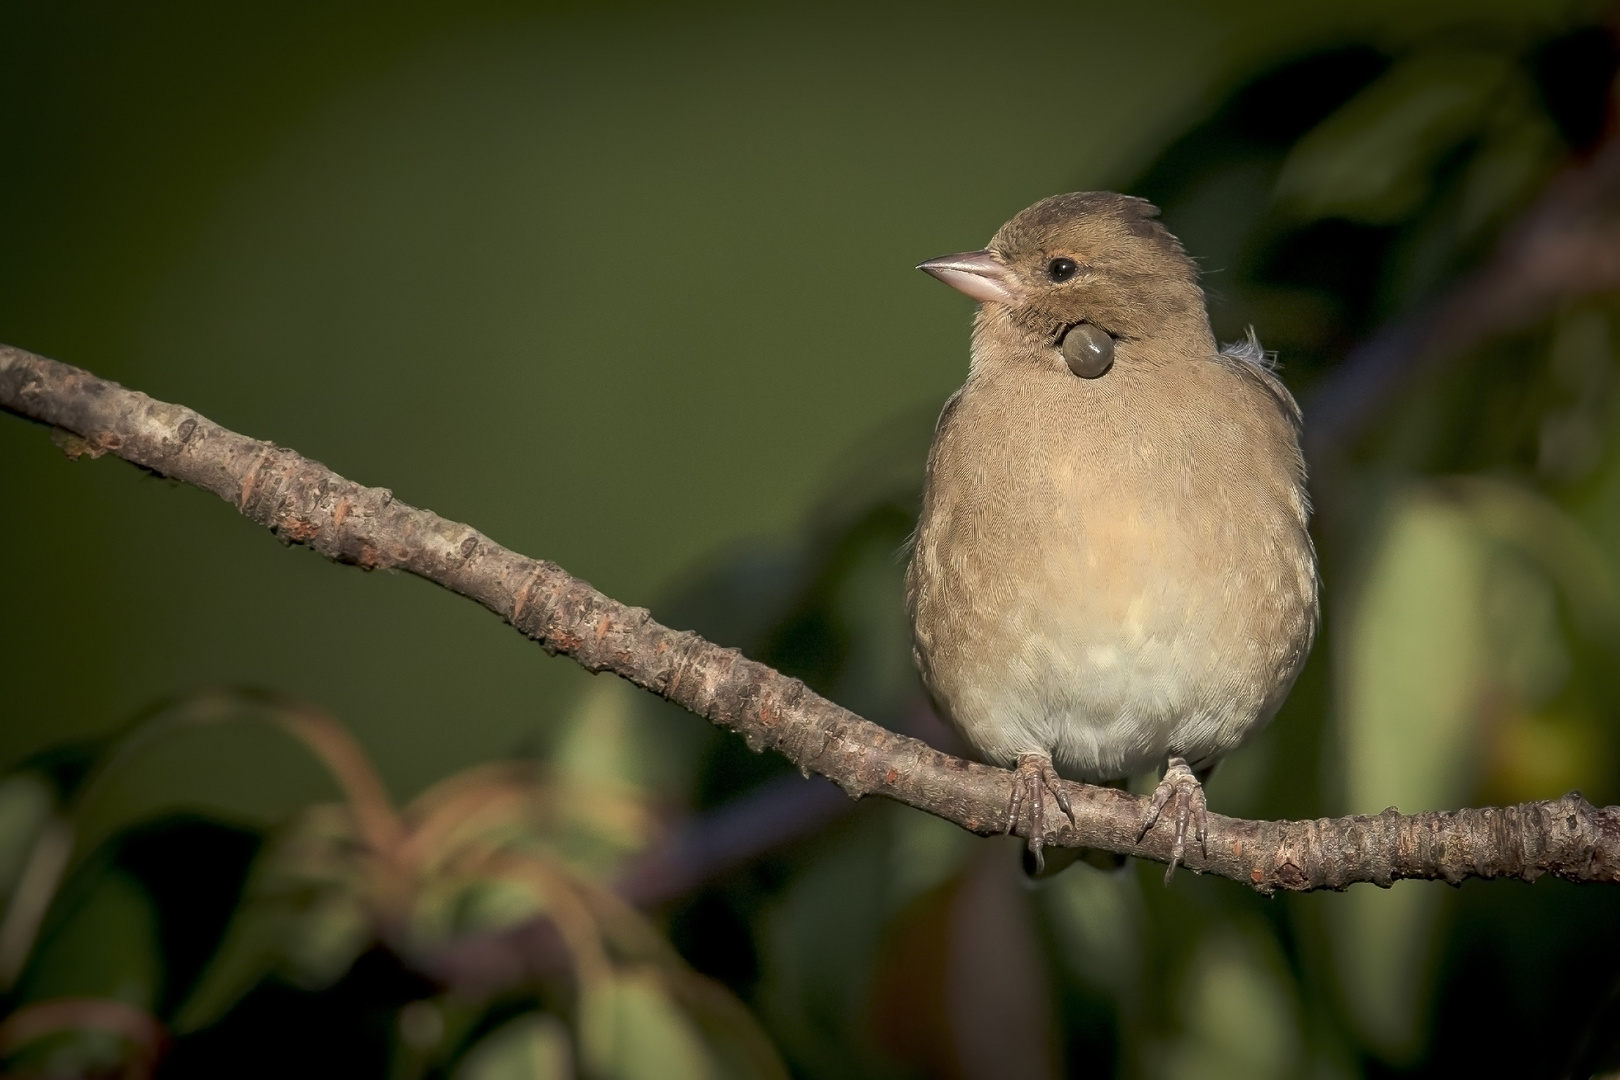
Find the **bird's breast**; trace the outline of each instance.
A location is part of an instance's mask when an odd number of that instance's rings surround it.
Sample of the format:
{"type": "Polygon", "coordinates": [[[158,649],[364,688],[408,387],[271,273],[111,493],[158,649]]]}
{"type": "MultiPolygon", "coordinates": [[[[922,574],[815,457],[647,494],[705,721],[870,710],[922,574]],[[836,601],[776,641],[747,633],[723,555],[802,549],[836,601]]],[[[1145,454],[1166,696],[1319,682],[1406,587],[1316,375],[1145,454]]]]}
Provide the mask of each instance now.
{"type": "Polygon", "coordinates": [[[1044,383],[1038,379],[970,380],[943,418],[934,445],[908,586],[919,664],[928,685],[966,737],[990,760],[1004,761],[1033,749],[1052,753],[1074,773],[1096,777],[1137,771],[1172,751],[1209,757],[1232,747],[1275,708],[1297,670],[1314,628],[1315,580],[1291,429],[1256,409],[1243,388],[1209,363],[1203,382],[1167,396],[1128,378],[1044,383]]]}

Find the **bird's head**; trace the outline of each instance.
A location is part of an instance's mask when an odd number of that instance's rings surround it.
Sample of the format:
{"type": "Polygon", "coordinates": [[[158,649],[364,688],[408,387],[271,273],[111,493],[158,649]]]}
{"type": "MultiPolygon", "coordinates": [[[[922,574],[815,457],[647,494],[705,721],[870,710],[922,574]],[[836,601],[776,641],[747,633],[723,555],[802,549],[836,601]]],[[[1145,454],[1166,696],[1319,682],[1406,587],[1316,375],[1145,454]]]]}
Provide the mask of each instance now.
{"type": "Polygon", "coordinates": [[[1184,356],[1189,349],[1215,351],[1196,267],[1173,235],[1156,220],[1157,209],[1145,200],[1107,192],[1083,192],[1054,196],[1030,206],[1002,226],[985,249],[929,260],[918,267],[982,304],[975,326],[975,356],[1067,366],[1081,377],[1094,378],[1110,371],[1118,345],[1139,358],[1184,356]]]}

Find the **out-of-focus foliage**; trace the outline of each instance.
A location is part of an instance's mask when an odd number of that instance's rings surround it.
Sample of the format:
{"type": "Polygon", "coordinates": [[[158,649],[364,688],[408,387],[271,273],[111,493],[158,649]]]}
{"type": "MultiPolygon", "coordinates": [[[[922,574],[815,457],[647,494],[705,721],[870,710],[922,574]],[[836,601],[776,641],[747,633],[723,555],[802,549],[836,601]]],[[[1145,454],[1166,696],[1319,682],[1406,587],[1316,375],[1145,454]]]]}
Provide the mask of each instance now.
{"type": "Polygon", "coordinates": [[[145,1075],[172,1034],[182,1040],[180,1070],[244,1073],[231,1059],[186,1063],[185,1037],[215,1024],[267,984],[318,997],[346,979],[367,954],[384,955],[415,974],[398,988],[408,999],[395,1004],[390,1075],[490,1077],[543,1075],[618,1078],[786,1078],[770,1042],[735,997],[691,968],[644,918],[615,896],[606,883],[625,858],[645,848],[660,832],[650,795],[603,772],[619,752],[612,720],[587,711],[549,768],[532,761],[497,763],[452,775],[397,812],[359,747],[341,726],[319,712],[256,695],[208,693],[161,710],[98,754],[80,756],[91,769],[59,811],[36,770],[6,780],[5,799],[24,854],[11,860],[5,940],[20,941],[18,967],[3,972],[17,1008],[0,1028],[8,1075],[145,1075]],[[114,859],[81,858],[47,919],[40,919],[63,860],[52,857],[111,771],[139,767],[138,756],[155,739],[208,723],[265,717],[305,744],[331,772],[346,801],[311,806],[271,834],[254,858],[228,927],[212,926],[212,954],[186,968],[165,954],[152,893],[114,859]]]}
{"type": "MultiPolygon", "coordinates": [[[[1017,875],[1016,842],[981,841],[924,814],[877,802],[802,821],[787,765],[617,682],[599,681],[522,763],[489,765],[445,779],[396,813],[340,728],[277,712],[331,765],[347,801],[309,807],[267,835],[196,816],[106,823],[74,847],[75,823],[92,820],[95,787],[141,759],[113,746],[43,756],[0,783],[0,974],[10,986],[0,1045],[12,1068],[48,1075],[251,1075],[255,1069],[338,1075],[490,1077],[772,1075],[776,1060],[739,998],[797,1077],[1126,1077],[1583,1076],[1620,1066],[1620,902],[1611,891],[1552,882],[1431,884],[1263,900],[1230,883],[1181,874],[1167,890],[1152,866],[1107,874],[1082,865],[1033,888],[1017,875]],[[757,829],[790,837],[663,903],[650,923],[611,891],[637,855],[747,797],[757,829]],[[301,1061],[288,1046],[323,1047],[319,1061],[301,1061]]],[[[1620,799],[1620,355],[1615,297],[1574,296],[1543,319],[1406,381],[1316,478],[1327,621],[1311,663],[1275,725],[1216,771],[1209,798],[1224,814],[1307,817],[1554,797],[1577,786],[1596,802],[1620,799]]],[[[1613,135],[1617,51],[1611,30],[1597,24],[1455,32],[1401,46],[1350,43],[1253,75],[1121,189],[1150,197],[1204,268],[1218,335],[1233,340],[1254,325],[1310,413],[1351,349],[1455,289],[1555,176],[1613,135]]],[[[927,707],[910,666],[899,584],[932,415],[904,415],[852,449],[796,537],[744,540],[695,569],[657,614],[782,669],[875,721],[960,750],[927,707]]]]}

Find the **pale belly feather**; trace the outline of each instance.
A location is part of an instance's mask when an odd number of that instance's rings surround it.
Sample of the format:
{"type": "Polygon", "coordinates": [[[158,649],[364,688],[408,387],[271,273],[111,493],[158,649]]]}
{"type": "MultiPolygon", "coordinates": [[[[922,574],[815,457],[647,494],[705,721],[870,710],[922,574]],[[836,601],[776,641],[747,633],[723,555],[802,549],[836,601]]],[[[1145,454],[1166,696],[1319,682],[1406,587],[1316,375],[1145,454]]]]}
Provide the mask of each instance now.
{"type": "MultiPolygon", "coordinates": [[[[1239,745],[1261,715],[1274,678],[1267,678],[1267,658],[1240,610],[1222,609],[1199,583],[1188,585],[1161,563],[1154,575],[1142,574],[1127,588],[1117,567],[1104,587],[1087,590],[1085,579],[1053,580],[1046,575],[989,589],[1002,595],[993,612],[957,594],[959,617],[944,616],[940,630],[971,647],[961,652],[953,670],[936,678],[952,717],[969,741],[990,760],[1009,765],[1021,752],[1049,752],[1062,771],[1082,779],[1107,779],[1141,772],[1175,753],[1196,761],[1217,757],[1239,745]]],[[[976,583],[958,581],[957,588],[974,591],[976,583]]]]}

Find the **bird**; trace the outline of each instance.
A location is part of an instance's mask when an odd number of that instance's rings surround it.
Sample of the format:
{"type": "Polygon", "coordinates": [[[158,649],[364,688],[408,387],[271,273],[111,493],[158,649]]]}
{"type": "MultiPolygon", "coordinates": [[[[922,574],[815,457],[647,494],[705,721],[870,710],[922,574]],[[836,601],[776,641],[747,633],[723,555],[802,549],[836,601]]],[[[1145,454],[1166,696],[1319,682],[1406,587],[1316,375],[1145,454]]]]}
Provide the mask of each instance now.
{"type": "Polygon", "coordinates": [[[976,301],[967,381],[946,401],[935,427],[905,586],[915,663],[936,709],[985,762],[1015,770],[1006,831],[1023,833],[1035,872],[1044,870],[1048,796],[1073,821],[1060,778],[1103,784],[1163,769],[1140,825],[1139,841],[1163,819],[1174,829],[1166,883],[1185,856],[1188,830],[1204,845],[1208,811],[1202,783],[1215,763],[1270,723],[1305,663],[1319,623],[1318,577],[1301,441],[1302,414],[1251,328],[1245,341],[1222,347],[1214,337],[1196,264],[1145,199],[1109,192],[1075,192],[1043,199],[1009,219],[983,249],[931,259],[917,267],[976,301]]]}

